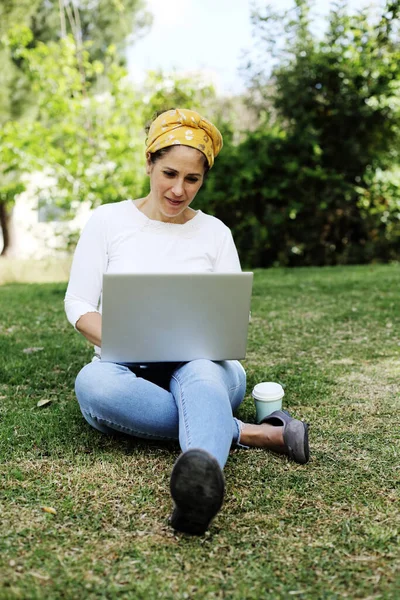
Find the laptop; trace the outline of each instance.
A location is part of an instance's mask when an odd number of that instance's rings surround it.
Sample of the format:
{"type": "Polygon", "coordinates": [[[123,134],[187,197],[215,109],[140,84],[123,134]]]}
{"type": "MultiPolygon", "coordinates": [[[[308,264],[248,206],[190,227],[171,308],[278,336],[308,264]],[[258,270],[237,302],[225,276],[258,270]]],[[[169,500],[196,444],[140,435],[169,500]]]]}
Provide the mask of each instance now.
{"type": "Polygon", "coordinates": [[[102,360],[125,363],[184,362],[202,358],[216,361],[245,358],[253,277],[253,272],[239,273],[147,274],[103,274],[102,320],[102,360]]]}

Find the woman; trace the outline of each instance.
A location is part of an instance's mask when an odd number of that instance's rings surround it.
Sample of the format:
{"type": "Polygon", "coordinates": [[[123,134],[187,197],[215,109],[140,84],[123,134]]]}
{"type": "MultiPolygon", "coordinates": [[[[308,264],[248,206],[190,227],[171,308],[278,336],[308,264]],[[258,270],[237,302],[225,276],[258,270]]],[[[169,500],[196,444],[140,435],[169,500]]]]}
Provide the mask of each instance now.
{"type": "Polygon", "coordinates": [[[96,357],[78,373],[75,389],[82,413],[89,424],[103,433],[123,432],[142,438],[166,440],[179,439],[182,453],[174,465],[170,485],[175,507],[170,522],[174,529],[192,534],[202,534],[222,505],[224,492],[223,470],[231,445],[266,448],[287,454],[297,462],[304,463],[308,460],[307,424],[291,418],[288,413],[279,410],[259,425],[243,423],[232,416],[245,396],[246,373],[238,361],[215,362],[207,360],[149,365],[128,365],[101,361],[101,290],[103,273],[152,272],[235,272],[242,270],[230,230],[219,220],[190,207],[222,146],[222,136],[214,125],[192,110],[178,109],[164,112],[153,121],[148,133],[146,152],[146,172],[150,179],[150,193],[144,198],[100,206],[93,213],[81,236],[75,252],[65,303],[68,319],[95,347],[96,357]]]}

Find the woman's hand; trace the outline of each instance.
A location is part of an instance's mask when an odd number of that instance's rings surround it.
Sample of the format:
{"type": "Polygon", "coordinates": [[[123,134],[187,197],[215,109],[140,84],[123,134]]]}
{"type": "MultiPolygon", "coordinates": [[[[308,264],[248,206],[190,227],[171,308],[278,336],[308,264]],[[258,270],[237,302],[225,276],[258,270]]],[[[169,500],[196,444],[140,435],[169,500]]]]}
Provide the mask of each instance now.
{"type": "Polygon", "coordinates": [[[100,347],[101,345],[102,319],[101,314],[94,312],[90,312],[81,316],[76,323],[76,327],[78,331],[92,343],[100,347]]]}

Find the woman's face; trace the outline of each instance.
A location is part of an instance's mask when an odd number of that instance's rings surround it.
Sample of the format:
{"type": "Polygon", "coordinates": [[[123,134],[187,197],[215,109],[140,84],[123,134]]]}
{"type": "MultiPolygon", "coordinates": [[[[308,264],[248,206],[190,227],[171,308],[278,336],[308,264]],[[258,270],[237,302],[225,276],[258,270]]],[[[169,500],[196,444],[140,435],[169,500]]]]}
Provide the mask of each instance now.
{"type": "Polygon", "coordinates": [[[169,222],[181,222],[184,218],[184,213],[195,197],[203,182],[204,174],[204,156],[199,150],[183,145],[171,146],[171,150],[153,164],[147,159],[146,171],[150,178],[150,192],[149,199],[153,219],[169,222]]]}

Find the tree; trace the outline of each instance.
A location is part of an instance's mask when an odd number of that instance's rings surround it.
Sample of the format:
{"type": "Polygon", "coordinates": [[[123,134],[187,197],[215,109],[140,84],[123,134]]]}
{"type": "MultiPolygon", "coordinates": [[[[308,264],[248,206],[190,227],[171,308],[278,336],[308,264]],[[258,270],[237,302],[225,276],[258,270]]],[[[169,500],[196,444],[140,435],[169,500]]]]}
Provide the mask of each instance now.
{"type": "Polygon", "coordinates": [[[0,62],[1,66],[0,75],[0,125],[11,118],[18,118],[30,102],[26,93],[25,77],[21,77],[21,73],[13,60],[9,51],[8,38],[8,33],[14,29],[17,25],[26,25],[29,21],[32,14],[36,10],[38,5],[41,0],[21,0],[17,2],[14,0],[3,0],[0,6],[0,62]]]}
{"type": "MultiPolygon", "coordinates": [[[[40,69],[35,57],[46,53],[43,41],[60,40],[59,47],[48,45],[61,60],[66,59],[65,69],[72,69],[74,76],[60,72],[61,64],[51,66],[51,57],[47,54],[45,64],[52,78],[48,85],[57,87],[56,81],[59,76],[59,90],[64,85],[64,94],[81,95],[87,105],[86,115],[89,111],[89,93],[108,93],[108,103],[116,94],[107,87],[116,83],[116,69],[124,63],[121,51],[128,37],[132,37],[133,27],[138,32],[149,23],[148,15],[142,10],[142,0],[121,0],[109,2],[104,0],[59,1],[51,0],[33,0],[29,3],[25,0],[5,0],[1,5],[0,54],[5,66],[1,77],[0,118],[2,122],[0,158],[0,223],[3,233],[3,256],[12,253],[11,218],[15,195],[23,190],[23,173],[29,171],[37,161],[31,158],[37,156],[30,151],[35,145],[35,137],[45,121],[51,130],[50,116],[52,112],[43,106],[44,87],[40,87],[37,79],[40,69]],[[81,86],[78,92],[74,75],[80,79],[81,86]],[[73,61],[71,51],[75,52],[75,64],[73,61]],[[30,71],[31,67],[35,72],[35,77],[30,71]],[[39,116],[40,124],[34,122],[39,116]]],[[[66,108],[61,95],[56,93],[61,107],[66,108]]],[[[54,123],[60,123],[59,116],[53,112],[54,123]]],[[[44,146],[39,144],[37,157],[41,155],[40,149],[44,146]]],[[[50,139],[46,132],[42,132],[46,139],[50,139]]],[[[67,122],[69,112],[64,110],[67,122]]],[[[50,104],[54,105],[54,99],[50,98],[50,104]]],[[[86,116],[86,127],[89,122],[86,116]]],[[[89,137],[93,147],[93,140],[89,137]]]]}
{"type": "MultiPolygon", "coordinates": [[[[267,266],[277,262],[290,265],[307,264],[332,264],[344,262],[364,262],[379,258],[385,260],[399,256],[400,216],[398,196],[393,195],[394,177],[377,180],[377,172],[386,172],[398,163],[400,112],[398,93],[400,88],[399,1],[389,1],[375,20],[366,12],[348,15],[343,2],[331,9],[328,29],[321,40],[311,33],[310,4],[305,0],[296,0],[295,10],[279,16],[268,8],[254,13],[254,20],[259,46],[264,50],[263,62],[250,63],[253,102],[264,117],[264,124],[237,149],[242,165],[236,159],[234,179],[226,179],[228,201],[240,210],[240,223],[233,228],[242,245],[245,261],[256,266],[267,266]],[[284,45],[275,43],[284,36],[284,45]],[[281,37],[277,27],[280,22],[282,30],[281,37]]],[[[214,187],[220,168],[217,162],[208,184],[214,187]]]]}
{"type": "MultiPolygon", "coordinates": [[[[32,107],[34,103],[30,94],[27,80],[13,60],[10,51],[10,42],[17,27],[29,21],[40,0],[22,0],[18,2],[14,0],[4,0],[0,6],[0,63],[2,67],[0,71],[0,125],[1,129],[0,142],[0,226],[3,233],[3,249],[2,254],[7,254],[13,247],[12,212],[15,195],[24,191],[24,185],[20,178],[23,168],[21,157],[22,149],[17,140],[15,146],[5,143],[13,128],[12,122],[16,121],[24,115],[32,114],[32,107]]],[[[27,43],[27,38],[21,39],[21,43],[27,43]]]]}
{"type": "Polygon", "coordinates": [[[68,35],[58,42],[38,43],[34,48],[30,45],[29,30],[25,31],[26,46],[20,45],[21,34],[10,48],[15,58],[22,61],[36,97],[37,119],[9,121],[0,133],[0,163],[7,164],[12,169],[23,162],[25,171],[34,169],[42,171],[53,183],[39,191],[41,202],[56,211],[62,211],[66,218],[71,215],[82,200],[91,202],[92,206],[138,196],[147,192],[145,188],[144,123],[155,110],[178,105],[199,108],[203,100],[214,101],[213,87],[204,87],[203,82],[172,76],[163,79],[161,75],[150,74],[145,100],[137,93],[129,82],[125,68],[119,64],[115,56],[116,50],[110,47],[106,58],[108,65],[106,70],[104,63],[91,59],[89,42],[84,43],[78,56],[73,36],[68,35]],[[104,79],[106,91],[100,93],[97,84],[99,75],[104,79]]]}
{"type": "Polygon", "coordinates": [[[213,85],[206,82],[200,74],[180,75],[173,73],[166,75],[160,70],[158,71],[149,71],[143,86],[144,116],[146,122],[151,120],[155,114],[176,107],[189,108],[200,111],[205,110],[209,107],[211,111],[216,104],[216,94],[213,85]]]}
{"type": "Polygon", "coordinates": [[[144,0],[61,0],[63,9],[60,13],[60,0],[41,0],[37,9],[33,14],[29,24],[33,34],[34,44],[38,41],[46,43],[59,40],[69,33],[80,43],[90,42],[89,53],[92,60],[99,60],[103,62],[107,54],[108,49],[112,44],[116,49],[119,62],[124,65],[126,45],[133,43],[146,32],[152,21],[151,15],[144,8],[145,4],[144,0]]]}
{"type": "Polygon", "coordinates": [[[95,205],[105,201],[115,201],[138,193],[142,186],[143,156],[142,147],[144,135],[139,100],[128,82],[125,68],[112,61],[107,71],[107,91],[100,94],[96,91],[96,75],[104,73],[104,65],[99,61],[92,61],[84,44],[78,58],[74,39],[69,35],[57,43],[39,44],[34,48],[17,46],[13,49],[23,60],[29,74],[31,86],[37,98],[38,118],[34,120],[20,120],[7,123],[1,134],[0,163],[6,164],[13,170],[15,160],[23,161],[24,170],[41,170],[54,181],[53,187],[42,190],[41,196],[43,201],[47,200],[67,215],[84,199],[95,205]]]}

